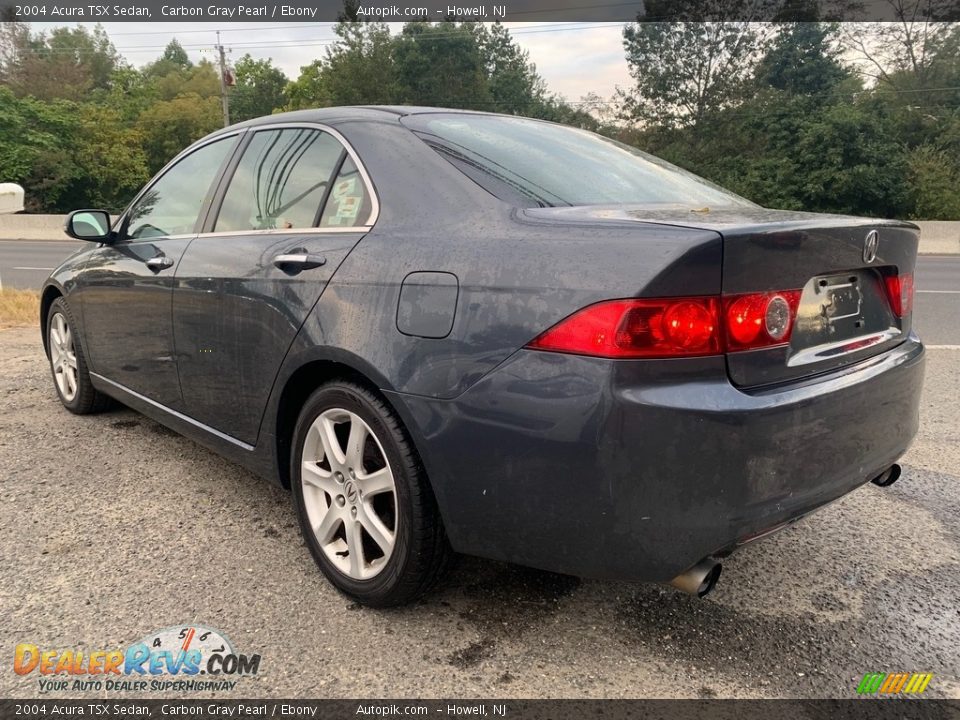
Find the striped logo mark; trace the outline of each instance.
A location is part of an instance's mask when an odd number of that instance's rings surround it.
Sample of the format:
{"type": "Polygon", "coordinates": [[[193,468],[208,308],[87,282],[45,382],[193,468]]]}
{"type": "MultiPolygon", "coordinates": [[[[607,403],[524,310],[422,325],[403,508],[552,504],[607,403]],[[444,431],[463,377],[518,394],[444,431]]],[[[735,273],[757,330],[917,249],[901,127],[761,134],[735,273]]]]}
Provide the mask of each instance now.
{"type": "Polygon", "coordinates": [[[924,692],[932,679],[933,675],[929,673],[866,673],[857,689],[857,694],[919,694],[924,692]]]}

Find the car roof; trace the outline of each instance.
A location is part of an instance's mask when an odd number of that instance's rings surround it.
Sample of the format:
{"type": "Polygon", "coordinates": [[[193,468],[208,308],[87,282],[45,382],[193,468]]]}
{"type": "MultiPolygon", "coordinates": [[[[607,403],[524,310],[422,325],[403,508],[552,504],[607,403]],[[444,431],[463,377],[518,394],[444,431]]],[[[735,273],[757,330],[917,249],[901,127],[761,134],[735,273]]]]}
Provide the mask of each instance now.
{"type": "Polygon", "coordinates": [[[227,131],[239,128],[278,123],[301,122],[331,123],[360,120],[383,121],[395,120],[402,116],[435,113],[478,114],[492,114],[469,110],[418,106],[365,105],[367,106],[341,106],[299,110],[259,117],[223,129],[227,131]]]}

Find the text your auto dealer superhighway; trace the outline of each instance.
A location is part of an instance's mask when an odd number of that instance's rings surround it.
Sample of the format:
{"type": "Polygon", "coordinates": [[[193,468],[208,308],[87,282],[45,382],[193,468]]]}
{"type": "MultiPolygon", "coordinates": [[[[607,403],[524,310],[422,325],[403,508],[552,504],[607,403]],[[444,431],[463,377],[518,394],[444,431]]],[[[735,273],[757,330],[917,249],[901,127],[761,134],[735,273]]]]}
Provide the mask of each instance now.
{"type": "Polygon", "coordinates": [[[270,17],[315,17],[318,11],[317,7],[300,7],[280,4],[272,7],[265,5],[260,6],[246,5],[209,5],[205,8],[171,5],[162,5],[160,14],[167,17],[221,17],[230,19],[235,18],[270,17]]]}

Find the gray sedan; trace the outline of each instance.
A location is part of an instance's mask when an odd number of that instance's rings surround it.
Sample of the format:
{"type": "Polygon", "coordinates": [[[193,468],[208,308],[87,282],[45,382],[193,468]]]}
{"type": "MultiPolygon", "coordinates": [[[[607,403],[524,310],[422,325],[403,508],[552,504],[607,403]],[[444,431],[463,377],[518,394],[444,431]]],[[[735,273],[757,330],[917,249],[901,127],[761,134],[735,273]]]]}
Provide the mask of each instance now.
{"type": "Polygon", "coordinates": [[[871,481],[886,486],[900,475],[896,462],[916,434],[924,348],[910,327],[918,230],[911,223],[766,210],[649,155],[585,131],[517,117],[426,108],[367,107],[313,110],[266,117],[217,131],[184,151],[156,176],[113,224],[104,211],[78,210],[68,220],[67,233],[91,242],[52,273],[42,292],[41,325],[57,393],[68,411],[88,414],[116,399],[290,489],[305,539],[320,569],[341,591],[369,605],[403,604],[428,589],[456,551],[582,576],[663,582],[702,596],[717,582],[722,557],[871,481]]]}

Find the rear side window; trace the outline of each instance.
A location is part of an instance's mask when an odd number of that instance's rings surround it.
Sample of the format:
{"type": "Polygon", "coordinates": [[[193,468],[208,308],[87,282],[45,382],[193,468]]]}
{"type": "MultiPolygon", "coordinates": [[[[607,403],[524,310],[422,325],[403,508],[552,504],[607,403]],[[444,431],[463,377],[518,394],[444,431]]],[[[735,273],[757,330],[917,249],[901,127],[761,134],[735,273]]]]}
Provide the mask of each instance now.
{"type": "Polygon", "coordinates": [[[347,157],[344,162],[334,182],[321,218],[320,227],[353,226],[360,224],[371,214],[371,201],[364,182],[355,164],[351,158],[347,157]]]}
{"type": "Polygon", "coordinates": [[[315,227],[332,178],[346,153],[343,146],[332,136],[319,130],[299,128],[257,131],[244,151],[226,192],[213,231],[222,232],[315,227]]]}
{"type": "Polygon", "coordinates": [[[752,203],[664,161],[623,144],[589,132],[555,124],[515,117],[475,114],[453,114],[437,113],[406,116],[402,122],[477,183],[504,201],[524,205],[673,204],[696,207],[752,203]],[[518,195],[526,201],[517,203],[518,195]]]}

